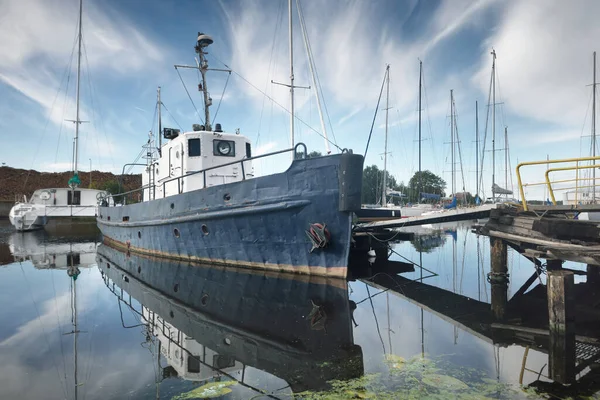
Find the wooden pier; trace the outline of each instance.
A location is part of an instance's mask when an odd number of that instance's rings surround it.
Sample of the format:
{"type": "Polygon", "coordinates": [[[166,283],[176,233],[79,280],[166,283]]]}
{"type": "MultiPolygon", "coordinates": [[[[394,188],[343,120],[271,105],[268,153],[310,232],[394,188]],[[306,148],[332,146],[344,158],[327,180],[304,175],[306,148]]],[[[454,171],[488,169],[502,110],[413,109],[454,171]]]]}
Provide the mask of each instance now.
{"type": "Polygon", "coordinates": [[[600,223],[575,219],[581,212],[600,212],[600,205],[589,205],[587,206],[541,206],[535,207],[529,206],[528,211],[524,211],[521,207],[509,206],[501,206],[491,211],[489,221],[479,229],[479,233],[494,238],[500,239],[528,258],[544,259],[555,265],[561,261],[571,261],[594,265],[600,265],[600,223]]]}

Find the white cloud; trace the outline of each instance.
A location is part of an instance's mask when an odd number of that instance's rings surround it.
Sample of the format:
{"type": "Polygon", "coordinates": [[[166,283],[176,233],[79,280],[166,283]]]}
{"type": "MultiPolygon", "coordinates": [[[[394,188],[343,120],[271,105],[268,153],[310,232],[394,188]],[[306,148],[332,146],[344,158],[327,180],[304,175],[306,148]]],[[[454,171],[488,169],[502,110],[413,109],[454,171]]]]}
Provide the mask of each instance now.
{"type": "MultiPolygon", "coordinates": [[[[65,82],[60,82],[63,71],[69,60],[75,38],[78,16],[78,2],[74,1],[69,2],[54,0],[6,1],[0,5],[0,81],[41,105],[46,113],[51,112],[50,119],[56,124],[62,124],[65,118],[75,119],[74,101],[75,95],[75,59],[72,64],[66,113],[63,109],[65,82]],[[58,87],[63,85],[61,93],[55,104],[55,109],[51,110],[58,87]]],[[[135,73],[147,69],[164,54],[164,49],[144,36],[132,23],[106,7],[99,8],[94,3],[86,2],[84,6],[83,21],[83,36],[85,55],[82,62],[82,93],[88,90],[87,78],[88,66],[90,74],[111,72],[116,76],[135,73]]],[[[87,102],[82,97],[82,106],[81,119],[89,119],[89,114],[86,110],[91,93],[87,93],[87,102]]]]}
{"type": "Polygon", "coordinates": [[[597,24],[596,17],[600,11],[600,3],[593,0],[583,0],[575,4],[558,0],[545,1],[517,1],[508,3],[498,28],[484,43],[485,50],[482,54],[480,72],[473,78],[487,96],[491,59],[488,51],[495,47],[498,57],[497,61],[503,100],[509,110],[520,115],[534,118],[542,122],[552,122],[567,126],[581,126],[584,118],[591,89],[585,86],[592,81],[592,52],[597,45],[597,39],[600,35],[600,25],[597,24]]]}

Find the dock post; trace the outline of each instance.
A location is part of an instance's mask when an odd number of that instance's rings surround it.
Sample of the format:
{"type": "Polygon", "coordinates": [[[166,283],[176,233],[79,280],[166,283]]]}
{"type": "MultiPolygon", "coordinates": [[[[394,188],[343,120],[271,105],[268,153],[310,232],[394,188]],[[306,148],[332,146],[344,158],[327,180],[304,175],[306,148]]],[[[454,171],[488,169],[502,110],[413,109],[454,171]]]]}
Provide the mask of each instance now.
{"type": "Polygon", "coordinates": [[[600,283],[600,266],[591,264],[587,264],[587,269],[586,267],[587,274],[586,283],[589,284],[596,285],[600,283]]]}
{"type": "Polygon", "coordinates": [[[575,378],[575,342],[574,287],[574,275],[572,271],[560,270],[547,270],[547,289],[549,320],[549,366],[550,378],[555,381],[562,384],[568,384],[573,382],[575,378]]]}
{"type": "Polygon", "coordinates": [[[548,271],[553,270],[558,270],[562,269],[562,260],[556,259],[547,259],[547,263],[546,267],[548,271]]]}
{"type": "Polygon", "coordinates": [[[488,279],[491,285],[491,309],[496,319],[501,320],[504,318],[507,302],[508,277],[507,252],[507,244],[501,239],[490,237],[491,265],[491,271],[488,275],[488,279]]]}

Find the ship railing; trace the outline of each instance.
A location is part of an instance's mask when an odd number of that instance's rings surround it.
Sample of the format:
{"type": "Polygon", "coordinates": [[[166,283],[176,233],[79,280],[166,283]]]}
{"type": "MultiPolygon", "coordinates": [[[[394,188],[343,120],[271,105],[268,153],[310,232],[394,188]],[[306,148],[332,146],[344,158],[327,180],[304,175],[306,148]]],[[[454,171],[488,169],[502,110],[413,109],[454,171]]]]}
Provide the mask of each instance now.
{"type": "MultiPolygon", "coordinates": [[[[229,166],[240,164],[241,166],[241,170],[242,180],[246,180],[246,176],[244,163],[255,160],[285,153],[294,152],[294,160],[307,158],[307,146],[303,143],[297,143],[294,147],[251,157],[238,160],[210,167],[200,170],[191,172],[165,180],[161,182],[163,194],[165,193],[165,185],[170,182],[177,181],[178,189],[178,193],[182,193],[182,187],[183,179],[199,174],[203,174],[203,188],[206,188],[206,173],[210,171],[229,166]],[[303,151],[298,151],[300,147],[303,151]]],[[[156,190],[156,184],[149,184],[133,190],[121,193],[110,195],[114,201],[115,206],[122,198],[122,203],[126,205],[127,197],[131,194],[145,190],[150,189],[155,192],[156,190]]],[[[142,165],[146,167],[146,164],[138,164],[132,163],[130,164],[125,164],[123,168],[123,174],[126,166],[142,165]]]]}
{"type": "Polygon", "coordinates": [[[300,154],[304,157],[301,158],[306,158],[307,154],[307,149],[305,143],[297,143],[294,147],[248,158],[244,157],[243,159],[234,161],[227,163],[214,166],[200,170],[187,173],[187,174],[175,177],[162,181],[162,185],[163,195],[165,192],[165,184],[177,180],[178,186],[178,193],[183,193],[181,188],[183,179],[188,177],[202,173],[203,175],[203,188],[206,188],[206,172],[217,169],[233,165],[240,164],[242,173],[242,180],[246,180],[246,175],[244,167],[245,162],[290,152],[294,150],[294,159],[298,159],[300,154]],[[302,147],[305,152],[301,153],[298,152],[298,147],[302,147]]]}
{"type": "MultiPolygon", "coordinates": [[[[525,188],[537,186],[545,186],[548,192],[549,197],[553,205],[559,204],[556,199],[555,192],[562,191],[574,190],[575,196],[573,200],[567,199],[569,202],[574,201],[574,204],[586,203],[594,200],[588,198],[584,198],[583,194],[593,191],[595,199],[596,185],[596,181],[600,179],[600,173],[597,178],[588,176],[581,177],[582,170],[588,170],[596,168],[600,168],[600,164],[596,164],[596,161],[600,161],[600,156],[594,157],[585,157],[527,162],[519,163],[516,169],[518,184],[524,211],[528,211],[528,204],[526,198],[525,188]],[[521,172],[521,168],[543,165],[551,166],[549,165],[562,164],[567,166],[547,168],[544,175],[545,179],[541,182],[523,183],[521,172]],[[575,176],[564,179],[551,179],[550,175],[554,173],[572,171],[575,176]],[[582,166],[581,163],[587,163],[582,166]]],[[[600,195],[597,199],[600,200],[600,195]]]]}

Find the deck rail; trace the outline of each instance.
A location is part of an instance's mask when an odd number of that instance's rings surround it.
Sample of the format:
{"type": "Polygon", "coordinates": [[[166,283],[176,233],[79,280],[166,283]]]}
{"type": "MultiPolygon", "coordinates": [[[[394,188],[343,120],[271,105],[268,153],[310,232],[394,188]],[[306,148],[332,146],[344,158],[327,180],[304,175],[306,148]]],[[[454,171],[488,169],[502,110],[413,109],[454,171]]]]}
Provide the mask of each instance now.
{"type": "MultiPolygon", "coordinates": [[[[165,191],[165,184],[177,180],[178,189],[178,193],[182,194],[182,185],[183,179],[195,175],[202,173],[203,175],[203,188],[206,188],[206,172],[228,166],[239,164],[241,164],[242,180],[246,180],[246,174],[244,168],[244,163],[250,161],[294,151],[294,160],[307,158],[308,154],[306,145],[301,142],[296,144],[293,148],[284,149],[248,158],[246,158],[210,167],[200,170],[191,172],[164,180],[158,184],[162,185],[163,193],[163,198],[165,191]],[[301,152],[298,151],[299,148],[303,148],[301,152]]],[[[122,199],[124,205],[126,204],[127,196],[134,193],[142,191],[151,188],[155,194],[157,185],[156,183],[152,185],[145,185],[140,188],[121,193],[108,195],[113,199],[114,206],[119,202],[114,199],[122,199]]],[[[147,164],[126,164],[123,168],[123,172],[126,166],[145,165],[147,164]]],[[[103,198],[98,201],[103,202],[107,198],[103,198]]]]}
{"type": "Polygon", "coordinates": [[[529,210],[525,194],[525,188],[535,186],[546,186],[553,205],[557,205],[555,191],[575,190],[575,202],[577,203],[580,189],[586,189],[595,188],[596,181],[600,179],[600,173],[598,178],[584,177],[580,177],[580,170],[584,170],[596,168],[600,168],[600,164],[594,163],[600,160],[600,156],[594,157],[585,157],[562,159],[525,162],[519,163],[516,168],[519,190],[523,205],[524,212],[529,210]],[[552,168],[548,168],[545,172],[544,181],[531,183],[523,183],[521,173],[521,169],[525,167],[541,165],[546,165],[550,166],[550,164],[567,164],[567,166],[552,168]],[[575,171],[575,178],[553,180],[549,177],[551,173],[560,172],[575,171]],[[557,187],[556,184],[566,184],[574,182],[574,186],[563,186],[557,187]],[[593,164],[579,165],[583,162],[593,162],[593,164]],[[585,182],[582,186],[579,182],[585,182]]]}

